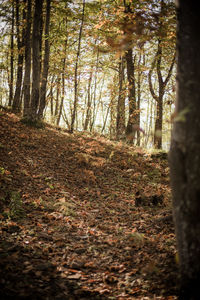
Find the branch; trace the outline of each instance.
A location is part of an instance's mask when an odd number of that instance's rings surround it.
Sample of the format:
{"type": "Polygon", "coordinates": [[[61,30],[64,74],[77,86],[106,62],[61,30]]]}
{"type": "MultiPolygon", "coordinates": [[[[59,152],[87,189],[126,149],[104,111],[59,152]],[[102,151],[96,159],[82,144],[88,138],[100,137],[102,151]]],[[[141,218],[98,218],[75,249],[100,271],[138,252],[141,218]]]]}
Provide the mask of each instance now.
{"type": "Polygon", "coordinates": [[[168,74],[164,82],[163,81],[164,86],[166,86],[172,74],[173,67],[176,59],[176,51],[175,51],[173,59],[171,65],[169,69],[168,74]]]}

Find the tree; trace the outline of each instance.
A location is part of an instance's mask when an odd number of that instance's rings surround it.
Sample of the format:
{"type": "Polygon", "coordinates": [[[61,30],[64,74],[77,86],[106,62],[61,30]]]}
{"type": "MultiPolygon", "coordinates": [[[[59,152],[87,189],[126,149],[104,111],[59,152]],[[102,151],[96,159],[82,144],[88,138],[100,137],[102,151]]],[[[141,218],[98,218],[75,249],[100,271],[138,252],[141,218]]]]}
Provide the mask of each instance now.
{"type": "Polygon", "coordinates": [[[117,116],[116,129],[117,139],[119,139],[124,136],[125,130],[125,89],[125,61],[124,56],[122,56],[120,57],[119,66],[119,91],[117,107],[117,116]]]}
{"type": "MultiPolygon", "coordinates": [[[[23,67],[24,53],[23,55],[24,41],[25,43],[24,37],[25,33],[24,26],[19,26],[21,25],[20,15],[20,5],[19,0],[16,0],[16,21],[17,37],[18,57],[17,77],[15,92],[15,93],[12,106],[14,112],[20,112],[21,108],[21,99],[22,85],[23,67]]],[[[23,20],[22,23],[24,23],[25,19],[25,9],[23,8],[22,16],[23,20]]],[[[25,2],[25,0],[22,1],[25,2]]]]}
{"type": "MultiPolygon", "coordinates": [[[[169,39],[168,36],[169,25],[166,21],[171,14],[171,9],[170,4],[168,5],[162,0],[160,3],[160,13],[158,17],[158,27],[156,41],[157,45],[157,49],[150,69],[148,78],[149,82],[149,88],[152,96],[156,102],[156,115],[154,137],[154,144],[155,148],[162,149],[162,138],[163,116],[163,100],[166,88],[167,85],[171,77],[175,61],[175,54],[172,54],[174,52],[174,41],[172,38],[172,49],[171,54],[173,58],[169,64],[169,68],[167,72],[166,70],[166,75],[165,80],[161,70],[166,69],[164,59],[164,50],[166,43],[170,43],[171,37],[169,39]],[[156,80],[153,74],[154,69],[156,70],[156,74],[158,83],[157,94],[152,82],[156,80]]],[[[172,17],[174,10],[172,7],[172,17]]],[[[170,25],[172,28],[171,24],[170,25]]]]}
{"type": "Polygon", "coordinates": [[[178,86],[175,119],[172,135],[170,154],[170,164],[174,214],[177,242],[179,261],[181,280],[180,299],[195,300],[199,299],[200,273],[200,205],[199,197],[200,197],[200,98],[200,38],[199,31],[200,23],[198,2],[188,0],[182,1],[179,0],[177,4],[178,32],[177,41],[178,61],[178,69],[177,74],[178,86]]]}
{"type": "Polygon", "coordinates": [[[44,110],[46,106],[46,91],[47,81],[49,66],[50,45],[49,40],[49,32],[50,18],[51,0],[46,0],[46,13],[45,32],[45,41],[44,58],[42,74],[41,82],[40,95],[40,100],[39,107],[38,118],[41,120],[43,117],[44,110]]]}
{"type": "Polygon", "coordinates": [[[12,4],[12,9],[11,22],[11,26],[10,43],[10,67],[9,84],[9,102],[8,106],[12,107],[13,97],[13,89],[14,71],[14,23],[15,19],[14,12],[14,0],[13,0],[11,4],[12,4]]]}
{"type": "Polygon", "coordinates": [[[155,123],[154,140],[154,144],[155,148],[161,149],[162,147],[162,135],[163,115],[163,99],[166,87],[170,79],[175,61],[175,54],[170,65],[168,73],[165,79],[164,80],[161,72],[162,66],[161,67],[162,55],[162,51],[161,40],[158,40],[158,45],[157,52],[154,59],[150,70],[149,73],[148,80],[149,78],[149,86],[152,97],[156,100],[156,118],[155,123]],[[157,95],[153,87],[152,80],[152,73],[155,67],[158,79],[158,93],[157,95]]]}
{"type": "Polygon", "coordinates": [[[32,42],[32,85],[31,104],[31,108],[30,113],[31,115],[29,117],[31,121],[35,122],[37,119],[37,114],[40,96],[40,58],[41,40],[40,36],[41,32],[42,12],[43,2],[42,0],[35,0],[35,4],[34,15],[33,23],[32,42]]]}
{"type": "Polygon", "coordinates": [[[31,45],[31,20],[32,4],[32,0],[28,0],[27,5],[26,21],[25,38],[25,63],[24,82],[24,104],[23,117],[26,118],[30,113],[30,86],[31,80],[30,82],[31,70],[31,45]]]}
{"type": "Polygon", "coordinates": [[[71,125],[71,132],[75,131],[74,130],[74,125],[77,111],[78,97],[78,71],[79,61],[81,49],[81,45],[82,35],[83,27],[85,12],[85,0],[83,0],[82,16],[81,21],[79,33],[78,46],[76,60],[75,70],[74,81],[74,104],[72,116],[71,125]]]}

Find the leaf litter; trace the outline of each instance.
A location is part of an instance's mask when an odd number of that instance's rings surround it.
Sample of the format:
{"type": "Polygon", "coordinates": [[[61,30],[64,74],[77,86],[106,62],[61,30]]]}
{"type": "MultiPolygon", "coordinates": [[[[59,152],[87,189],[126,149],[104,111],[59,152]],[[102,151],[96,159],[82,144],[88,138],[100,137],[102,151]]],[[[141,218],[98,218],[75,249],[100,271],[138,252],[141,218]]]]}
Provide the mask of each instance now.
{"type": "Polygon", "coordinates": [[[128,146],[120,142],[111,142],[103,137],[80,133],[70,134],[58,130],[48,125],[42,130],[27,127],[21,123],[17,115],[0,112],[0,226],[1,235],[0,246],[0,291],[1,299],[147,299],[177,299],[177,270],[175,237],[171,211],[171,197],[169,185],[169,171],[167,160],[157,156],[153,156],[138,148],[128,146]]]}

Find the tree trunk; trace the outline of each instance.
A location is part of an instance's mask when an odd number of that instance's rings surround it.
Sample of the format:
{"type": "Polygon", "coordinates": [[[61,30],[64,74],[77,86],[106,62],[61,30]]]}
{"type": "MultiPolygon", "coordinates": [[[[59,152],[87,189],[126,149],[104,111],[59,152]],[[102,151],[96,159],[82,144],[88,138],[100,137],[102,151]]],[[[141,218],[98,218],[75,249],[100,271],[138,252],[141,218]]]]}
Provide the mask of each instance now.
{"type": "Polygon", "coordinates": [[[200,112],[200,51],[200,37],[199,33],[200,23],[198,2],[188,0],[182,1],[177,1],[178,35],[177,37],[178,41],[178,74],[177,78],[178,82],[178,89],[176,107],[176,119],[173,130],[170,153],[171,184],[172,186],[173,204],[179,261],[181,280],[180,299],[195,300],[199,299],[200,273],[200,112]]]}
{"type": "Polygon", "coordinates": [[[56,102],[55,106],[54,117],[54,123],[57,124],[58,117],[59,113],[59,106],[60,108],[59,101],[60,96],[61,84],[61,79],[60,74],[57,78],[57,82],[55,83],[57,83],[56,90],[56,97],[55,102],[56,102]]]}
{"type": "Polygon", "coordinates": [[[103,135],[103,133],[105,129],[108,117],[109,112],[110,110],[110,106],[108,106],[106,112],[105,119],[104,119],[102,128],[101,132],[103,135]]]}
{"type": "Polygon", "coordinates": [[[154,145],[156,149],[162,149],[162,136],[163,118],[163,97],[162,95],[158,97],[158,101],[156,103],[156,118],[155,122],[154,137],[154,145]]]}
{"type": "Polygon", "coordinates": [[[88,83],[88,91],[87,95],[88,95],[87,103],[86,116],[84,126],[84,130],[87,130],[88,128],[89,123],[91,116],[91,103],[92,105],[91,98],[91,84],[92,80],[93,70],[91,70],[90,73],[90,75],[88,83]]]}
{"type": "Polygon", "coordinates": [[[50,105],[51,119],[51,123],[55,122],[54,121],[54,103],[53,99],[54,101],[53,93],[54,77],[53,75],[51,81],[50,86],[50,90],[49,94],[50,98],[50,105]]]}
{"type": "Polygon", "coordinates": [[[126,136],[131,143],[132,143],[135,137],[135,131],[134,126],[136,123],[136,104],[135,85],[134,65],[133,57],[133,53],[132,49],[128,49],[125,55],[127,66],[128,89],[129,112],[129,117],[127,126],[126,131],[126,136]]]}
{"type": "Polygon", "coordinates": [[[40,103],[39,107],[38,118],[41,120],[43,117],[44,110],[46,105],[46,90],[48,74],[49,64],[50,47],[49,40],[49,32],[50,18],[51,0],[46,0],[46,13],[45,32],[45,48],[44,59],[43,68],[41,85],[40,94],[40,103]]]}
{"type": "Polygon", "coordinates": [[[110,101],[109,105],[110,109],[110,129],[109,127],[110,133],[110,139],[115,139],[116,137],[116,108],[117,90],[116,88],[118,79],[116,75],[113,76],[112,84],[110,84],[110,101]]]}
{"type": "Polygon", "coordinates": [[[80,28],[79,33],[79,37],[77,53],[75,68],[74,83],[74,103],[72,115],[71,126],[71,131],[73,134],[74,129],[74,125],[77,111],[78,97],[78,69],[80,54],[81,47],[82,33],[84,20],[85,8],[85,0],[83,0],[82,16],[80,28]]]}
{"type": "Polygon", "coordinates": [[[12,2],[12,16],[11,27],[10,44],[10,70],[9,87],[9,101],[8,106],[11,107],[13,102],[13,88],[14,70],[14,19],[15,21],[14,12],[14,0],[12,2]]]}
{"type": "Polygon", "coordinates": [[[117,139],[119,139],[123,137],[125,133],[125,88],[124,84],[125,86],[124,80],[125,82],[125,73],[124,75],[125,69],[125,60],[123,56],[120,58],[119,67],[119,92],[117,108],[117,127],[116,129],[117,139]]]}
{"type": "MultiPolygon", "coordinates": [[[[142,56],[140,52],[138,62],[138,69],[137,86],[137,107],[136,122],[138,130],[137,131],[137,146],[140,146],[140,141],[141,143],[140,136],[140,114],[141,96],[141,88],[142,80],[143,70],[141,64],[142,60],[142,56]]],[[[144,55],[143,58],[143,67],[145,63],[144,55]]]]}
{"type": "MultiPolygon", "coordinates": [[[[94,77],[94,90],[93,103],[92,116],[90,122],[90,132],[92,132],[92,130],[94,127],[96,118],[96,114],[98,110],[99,101],[98,104],[96,104],[97,100],[96,102],[97,86],[97,81],[99,65],[99,48],[98,48],[96,61],[96,65],[94,77]]],[[[101,96],[102,91],[100,87],[99,96],[99,100],[100,102],[101,96]]]]}
{"type": "Polygon", "coordinates": [[[41,25],[42,11],[43,1],[41,0],[35,0],[35,7],[33,24],[32,43],[32,85],[31,106],[31,118],[32,122],[37,120],[37,115],[39,103],[40,95],[40,46],[41,48],[40,41],[40,31],[41,25]]]}
{"type": "Polygon", "coordinates": [[[28,118],[30,114],[30,87],[31,81],[30,83],[31,67],[31,21],[32,1],[30,0],[28,0],[27,6],[26,23],[25,43],[25,65],[24,84],[24,107],[23,116],[24,118],[28,118]]]}
{"type": "Polygon", "coordinates": [[[149,88],[152,96],[156,101],[156,118],[155,123],[154,140],[154,144],[155,148],[160,149],[162,149],[162,133],[163,113],[163,99],[166,87],[171,77],[173,68],[175,61],[175,53],[174,55],[167,75],[164,81],[161,71],[162,67],[161,65],[162,55],[162,48],[161,41],[159,38],[158,43],[158,45],[157,52],[152,63],[152,65],[148,75],[149,84],[149,88]],[[155,67],[156,71],[158,80],[158,96],[156,93],[153,87],[152,80],[152,74],[155,67]]]}
{"type": "MultiPolygon", "coordinates": [[[[23,53],[24,41],[24,33],[25,35],[24,29],[21,30],[22,32],[21,34],[20,30],[20,18],[19,9],[20,7],[19,0],[16,0],[16,18],[17,38],[18,55],[17,72],[17,78],[15,92],[12,108],[14,112],[20,112],[21,108],[21,95],[22,87],[23,67],[23,61],[24,57],[23,53]]],[[[23,9],[23,22],[25,19],[25,9],[23,9]]]]}

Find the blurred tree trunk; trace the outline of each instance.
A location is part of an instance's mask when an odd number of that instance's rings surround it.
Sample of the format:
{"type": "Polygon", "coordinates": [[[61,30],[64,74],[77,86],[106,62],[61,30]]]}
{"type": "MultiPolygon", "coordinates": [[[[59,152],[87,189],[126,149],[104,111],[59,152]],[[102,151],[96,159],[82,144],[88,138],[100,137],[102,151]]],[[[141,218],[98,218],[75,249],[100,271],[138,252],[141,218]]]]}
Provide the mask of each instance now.
{"type": "Polygon", "coordinates": [[[199,299],[200,274],[200,112],[200,51],[200,37],[199,33],[200,23],[198,2],[188,0],[182,1],[178,0],[177,5],[178,31],[177,39],[178,61],[178,69],[177,73],[178,87],[176,107],[176,116],[172,136],[170,154],[171,184],[172,184],[173,204],[176,233],[181,281],[180,300],[195,300],[199,299]]]}

